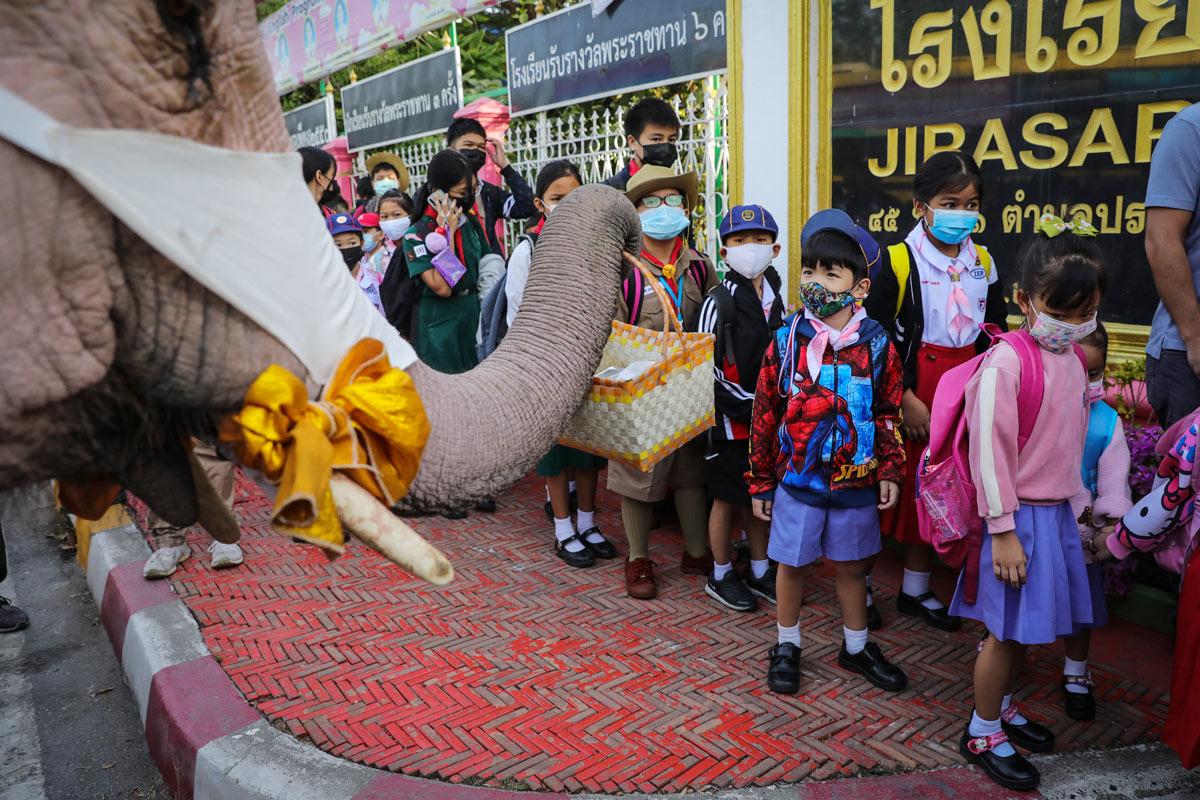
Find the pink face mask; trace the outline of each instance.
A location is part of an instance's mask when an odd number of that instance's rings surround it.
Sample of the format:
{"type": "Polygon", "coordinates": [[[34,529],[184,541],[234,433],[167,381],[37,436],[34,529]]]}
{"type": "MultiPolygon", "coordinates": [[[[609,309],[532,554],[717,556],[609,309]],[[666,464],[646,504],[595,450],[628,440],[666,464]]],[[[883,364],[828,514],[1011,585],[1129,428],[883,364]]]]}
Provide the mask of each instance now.
{"type": "Polygon", "coordinates": [[[1103,378],[1101,380],[1088,383],[1088,396],[1089,404],[1103,400],[1105,396],[1105,384],[1103,378]]]}

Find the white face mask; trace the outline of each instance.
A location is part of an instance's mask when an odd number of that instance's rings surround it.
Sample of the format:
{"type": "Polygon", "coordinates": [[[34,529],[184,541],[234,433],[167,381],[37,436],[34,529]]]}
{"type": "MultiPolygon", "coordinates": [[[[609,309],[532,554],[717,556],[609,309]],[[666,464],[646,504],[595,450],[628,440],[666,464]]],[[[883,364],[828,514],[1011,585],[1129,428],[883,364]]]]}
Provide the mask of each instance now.
{"type": "Polygon", "coordinates": [[[727,248],[724,260],[737,273],[751,280],[760,276],[770,266],[774,253],[774,245],[763,243],[746,243],[727,248]]]}
{"type": "Polygon", "coordinates": [[[547,204],[543,203],[544,211],[544,216],[549,217],[552,211],[557,207],[558,203],[552,204],[547,204]]]}
{"type": "Polygon", "coordinates": [[[0,85],[0,136],[35,156],[64,169],[98,201],[166,259],[264,329],[295,354],[319,383],[327,383],[345,354],[358,341],[369,336],[383,342],[393,366],[405,368],[416,360],[415,351],[373,307],[351,277],[302,176],[299,154],[227,150],[164,134],[138,130],[81,128],[60,123],[0,85]]]}
{"type": "Polygon", "coordinates": [[[380,220],[380,228],[383,235],[394,242],[401,239],[409,226],[409,220],[406,218],[391,220],[380,220]]]}

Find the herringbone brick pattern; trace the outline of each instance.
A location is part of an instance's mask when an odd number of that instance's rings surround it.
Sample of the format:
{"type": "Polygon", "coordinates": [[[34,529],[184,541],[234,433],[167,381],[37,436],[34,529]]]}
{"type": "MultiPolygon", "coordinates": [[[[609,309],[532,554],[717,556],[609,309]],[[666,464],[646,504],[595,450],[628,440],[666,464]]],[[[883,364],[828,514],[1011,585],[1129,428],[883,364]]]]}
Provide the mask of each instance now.
{"type": "MultiPolygon", "coordinates": [[[[893,610],[896,564],[884,556],[875,580],[888,625],[873,637],[911,676],[908,690],[890,697],[835,666],[841,631],[831,573],[818,569],[808,588],[802,621],[805,677],[800,696],[774,696],[765,687],[765,652],[775,639],[771,612],[740,615],[722,610],[702,594],[702,579],[679,574],[680,540],[671,528],[652,535],[652,555],[658,566],[660,599],[645,603],[624,597],[620,559],[585,570],[570,569],[553,555],[540,481],[530,476],[500,498],[500,512],[452,522],[437,518],[414,521],[454,562],[458,578],[442,590],[422,584],[357,544],[337,563],[269,531],[267,500],[249,482],[239,482],[237,512],[245,527],[245,566],[215,573],[208,564],[206,536],[197,529],[188,538],[196,554],[175,575],[174,584],[198,619],[208,645],[246,697],[277,726],[340,757],[376,767],[453,781],[567,791],[660,792],[706,787],[734,787],[958,764],[957,739],[971,710],[969,688],[978,629],[970,624],[954,635],[935,631],[893,610]]],[[[1166,711],[1170,643],[1168,638],[1119,622],[1097,636],[1093,664],[1102,706],[1094,723],[1074,724],[1061,712],[1058,693],[1061,648],[1031,648],[1020,698],[1028,714],[1053,726],[1062,750],[1140,742],[1156,737],[1166,711]]],[[[604,494],[599,520],[623,548],[616,503],[604,494]]]]}

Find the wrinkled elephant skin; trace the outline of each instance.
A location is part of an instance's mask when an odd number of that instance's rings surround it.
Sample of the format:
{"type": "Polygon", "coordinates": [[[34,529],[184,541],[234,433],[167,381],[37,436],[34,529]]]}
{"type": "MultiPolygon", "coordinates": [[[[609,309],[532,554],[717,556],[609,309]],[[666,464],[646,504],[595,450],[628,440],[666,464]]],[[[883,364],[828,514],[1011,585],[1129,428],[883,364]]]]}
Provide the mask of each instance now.
{"type": "MultiPolygon", "coordinates": [[[[298,360],[275,339],[166,261],[116,219],[66,173],[0,140],[0,167],[11,188],[0,196],[0,213],[5,222],[0,270],[0,489],[50,477],[111,477],[143,498],[166,519],[181,526],[197,519],[196,497],[182,440],[187,432],[211,437],[215,415],[236,409],[252,379],[273,362],[306,376],[298,360]]],[[[250,2],[174,2],[139,0],[95,4],[78,0],[23,1],[0,3],[0,83],[63,122],[81,126],[153,130],[235,150],[280,151],[291,150],[250,2]]],[[[564,427],[598,361],[615,303],[622,248],[637,244],[637,215],[621,195],[604,187],[586,187],[568,198],[546,228],[534,259],[525,307],[499,351],[471,374],[445,377],[417,364],[412,370],[434,429],[410,499],[417,505],[436,506],[493,493],[530,467],[564,427]]],[[[253,213],[254,197],[229,198],[253,213]]]]}

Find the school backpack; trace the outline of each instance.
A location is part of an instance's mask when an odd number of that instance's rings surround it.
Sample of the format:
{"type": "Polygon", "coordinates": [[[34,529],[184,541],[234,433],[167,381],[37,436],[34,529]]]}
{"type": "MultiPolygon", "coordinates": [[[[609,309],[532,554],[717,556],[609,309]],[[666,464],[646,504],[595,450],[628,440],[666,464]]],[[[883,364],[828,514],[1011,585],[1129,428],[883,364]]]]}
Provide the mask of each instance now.
{"type": "Polygon", "coordinates": [[[734,318],[736,313],[733,296],[722,282],[716,286],[709,292],[709,296],[713,299],[717,310],[717,318],[720,325],[715,332],[716,339],[714,352],[723,354],[724,364],[736,364],[736,359],[733,347],[733,338],[732,331],[734,318]]]}
{"type": "MultiPolygon", "coordinates": [[[[629,313],[628,324],[635,324],[640,315],[645,294],[645,278],[640,270],[630,270],[629,274],[622,283],[622,295],[629,313]]],[[[691,275],[702,293],[707,282],[709,266],[707,261],[695,248],[690,248],[692,257],[686,273],[691,275]]]]}
{"type": "MultiPolygon", "coordinates": [[[[507,316],[507,302],[506,287],[508,275],[507,269],[504,274],[482,300],[481,307],[481,341],[477,349],[478,359],[482,361],[495,351],[508,331],[507,316]]],[[[531,232],[521,235],[513,249],[514,253],[521,241],[529,241],[531,252],[536,243],[539,234],[531,232]]]]}
{"type": "MultiPolygon", "coordinates": [[[[969,465],[969,435],[965,407],[966,387],[988,355],[984,353],[948,371],[939,381],[930,410],[931,415],[929,441],[917,469],[917,513],[921,539],[932,546],[942,560],[952,567],[964,569],[964,600],[973,604],[977,597],[983,529],[983,521],[979,514],[976,489],[969,465]]],[[[1007,342],[1018,355],[1021,376],[1017,400],[1018,430],[1018,454],[1027,443],[1039,413],[1044,391],[1044,371],[1039,346],[1026,329],[1005,333],[993,325],[984,325],[982,330],[992,338],[992,347],[998,342],[1007,342]]],[[[1086,373],[1086,357],[1076,344],[1074,350],[1086,373]]]]}
{"type": "MultiPolygon", "coordinates": [[[[906,241],[888,246],[889,261],[898,285],[897,300],[894,316],[898,317],[903,304],[908,282],[912,268],[912,256],[906,241]]],[[[977,251],[980,263],[985,272],[985,278],[990,280],[993,264],[990,254],[986,248],[981,245],[974,245],[977,251]]]]}
{"type": "Polygon", "coordinates": [[[402,243],[398,243],[389,262],[380,290],[380,295],[388,322],[406,339],[412,341],[418,316],[417,311],[424,284],[420,277],[410,277],[402,243]]]}

